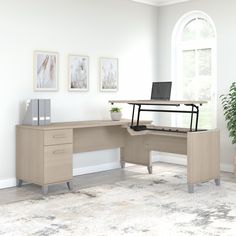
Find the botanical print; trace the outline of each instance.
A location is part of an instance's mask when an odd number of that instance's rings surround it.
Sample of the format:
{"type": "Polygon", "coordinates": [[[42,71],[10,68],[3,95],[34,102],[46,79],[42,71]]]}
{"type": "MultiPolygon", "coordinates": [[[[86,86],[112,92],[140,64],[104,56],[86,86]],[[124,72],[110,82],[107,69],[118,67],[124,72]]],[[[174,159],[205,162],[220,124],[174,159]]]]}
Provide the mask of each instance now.
{"type": "Polygon", "coordinates": [[[101,58],[100,61],[100,73],[101,91],[117,91],[118,89],[118,59],[114,58],[101,58]]]}
{"type": "Polygon", "coordinates": [[[35,77],[34,75],[35,90],[42,90],[40,91],[47,90],[57,90],[57,71],[58,55],[57,53],[45,52],[35,52],[35,66],[34,71],[35,77]]]}
{"type": "Polygon", "coordinates": [[[70,56],[69,57],[69,90],[72,91],[86,91],[88,90],[89,70],[89,57],[85,56],[72,55],[70,56]]]}

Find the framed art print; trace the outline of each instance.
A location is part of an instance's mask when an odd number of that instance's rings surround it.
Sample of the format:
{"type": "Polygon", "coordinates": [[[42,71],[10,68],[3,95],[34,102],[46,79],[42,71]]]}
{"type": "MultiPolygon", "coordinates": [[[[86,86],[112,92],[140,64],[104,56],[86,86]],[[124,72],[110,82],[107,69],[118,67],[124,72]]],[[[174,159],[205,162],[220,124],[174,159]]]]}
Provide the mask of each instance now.
{"type": "Polygon", "coordinates": [[[116,58],[100,58],[100,90],[103,91],[114,91],[114,92],[118,90],[118,59],[116,58]]]}
{"type": "Polygon", "coordinates": [[[54,52],[40,51],[35,51],[34,54],[34,87],[35,91],[57,91],[58,89],[58,53],[54,52]]]}
{"type": "Polygon", "coordinates": [[[88,56],[74,55],[69,55],[69,91],[88,91],[89,87],[89,58],[88,56]]]}

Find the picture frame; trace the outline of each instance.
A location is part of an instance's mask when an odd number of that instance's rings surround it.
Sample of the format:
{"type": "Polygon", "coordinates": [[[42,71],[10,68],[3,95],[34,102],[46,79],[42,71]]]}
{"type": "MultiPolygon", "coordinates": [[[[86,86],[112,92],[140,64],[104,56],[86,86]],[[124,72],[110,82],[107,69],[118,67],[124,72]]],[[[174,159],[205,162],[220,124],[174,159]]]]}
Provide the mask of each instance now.
{"type": "Polygon", "coordinates": [[[68,87],[69,91],[88,91],[89,89],[89,58],[88,56],[78,55],[69,55],[68,58],[69,73],[68,76],[68,87]]]}
{"type": "Polygon", "coordinates": [[[100,60],[100,91],[105,92],[114,92],[118,91],[118,71],[119,67],[118,63],[118,58],[111,58],[101,57],[100,60]]]}
{"type": "Polygon", "coordinates": [[[34,81],[34,90],[37,91],[58,91],[58,55],[60,55],[56,52],[44,51],[34,51],[34,66],[33,70],[34,76],[33,75],[34,81]]]}

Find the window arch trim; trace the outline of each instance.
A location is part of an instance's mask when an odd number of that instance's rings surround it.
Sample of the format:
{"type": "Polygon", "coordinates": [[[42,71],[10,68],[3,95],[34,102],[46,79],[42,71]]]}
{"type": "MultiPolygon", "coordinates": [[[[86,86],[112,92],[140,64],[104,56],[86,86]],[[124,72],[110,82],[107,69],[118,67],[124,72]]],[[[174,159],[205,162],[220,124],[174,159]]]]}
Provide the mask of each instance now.
{"type": "MultiPolygon", "coordinates": [[[[173,92],[173,98],[177,98],[177,91],[181,91],[181,85],[177,82],[180,74],[181,74],[181,68],[180,63],[178,60],[181,50],[185,50],[192,49],[194,41],[190,41],[182,42],[182,34],[185,27],[190,21],[199,18],[205,19],[212,26],[214,33],[214,38],[210,38],[208,39],[195,41],[196,43],[196,49],[200,48],[201,49],[208,48],[212,48],[214,54],[212,63],[213,66],[215,81],[212,86],[215,94],[214,97],[215,105],[214,110],[216,115],[217,110],[217,98],[216,94],[217,88],[217,79],[216,81],[217,75],[217,33],[216,29],[215,24],[211,17],[205,13],[201,11],[192,11],[183,15],[178,21],[175,25],[172,33],[171,48],[172,55],[171,56],[171,76],[174,88],[177,88],[173,92]]],[[[172,115],[172,121],[173,125],[176,125],[177,120],[172,115]]],[[[217,116],[215,115],[214,121],[214,126],[216,126],[217,120],[217,116]]]]}

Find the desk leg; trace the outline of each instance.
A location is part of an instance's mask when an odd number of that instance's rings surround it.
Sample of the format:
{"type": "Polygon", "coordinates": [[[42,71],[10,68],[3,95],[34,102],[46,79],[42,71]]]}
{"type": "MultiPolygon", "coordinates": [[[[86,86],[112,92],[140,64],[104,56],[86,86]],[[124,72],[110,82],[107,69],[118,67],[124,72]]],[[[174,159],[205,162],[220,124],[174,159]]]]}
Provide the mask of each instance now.
{"type": "Polygon", "coordinates": [[[190,193],[194,193],[194,184],[188,184],[188,192],[190,193]]]}
{"type": "Polygon", "coordinates": [[[216,186],[220,186],[220,178],[216,178],[215,181],[216,186]]]}
{"type": "Polygon", "coordinates": [[[133,110],[132,114],[131,127],[132,128],[134,124],[134,118],[135,108],[135,104],[133,104],[133,110]]]}
{"type": "Polygon", "coordinates": [[[23,183],[24,182],[20,179],[17,179],[17,187],[21,187],[23,183]]]}
{"type": "Polygon", "coordinates": [[[125,161],[124,152],[124,148],[120,148],[120,164],[122,169],[125,168],[125,161]]]}
{"type": "Polygon", "coordinates": [[[120,164],[122,169],[126,168],[125,167],[125,161],[122,161],[121,159],[120,164]]]}
{"type": "Polygon", "coordinates": [[[43,187],[42,185],[42,191],[43,195],[47,195],[48,193],[48,185],[44,185],[43,187]]]}
{"type": "Polygon", "coordinates": [[[151,166],[147,166],[148,172],[150,174],[154,173],[153,172],[153,167],[151,166]]]}
{"type": "Polygon", "coordinates": [[[73,190],[73,185],[72,181],[70,181],[66,183],[68,188],[70,191],[73,190]]]}
{"type": "Polygon", "coordinates": [[[193,121],[194,107],[192,106],[191,120],[190,123],[190,131],[192,131],[192,125],[193,121]]]}
{"type": "Polygon", "coordinates": [[[140,115],[141,105],[138,105],[139,108],[138,109],[137,124],[135,125],[139,126],[140,115]]]}
{"type": "Polygon", "coordinates": [[[195,107],[197,111],[196,112],[196,120],[195,131],[199,130],[198,129],[198,125],[199,115],[199,108],[200,107],[196,106],[195,107]]]}

